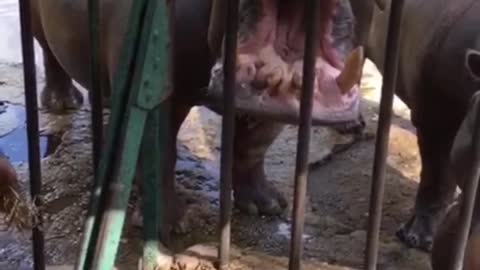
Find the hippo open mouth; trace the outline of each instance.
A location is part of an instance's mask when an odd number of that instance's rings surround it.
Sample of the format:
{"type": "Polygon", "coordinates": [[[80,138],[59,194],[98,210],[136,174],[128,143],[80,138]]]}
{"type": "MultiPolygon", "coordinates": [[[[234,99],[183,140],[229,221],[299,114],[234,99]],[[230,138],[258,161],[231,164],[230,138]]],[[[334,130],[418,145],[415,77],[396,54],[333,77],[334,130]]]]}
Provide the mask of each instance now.
{"type": "MultiPolygon", "coordinates": [[[[303,76],[303,62],[305,42],[305,1],[291,0],[240,0],[236,77],[237,77],[235,102],[237,111],[261,117],[266,117],[284,122],[298,123],[303,76]]],[[[343,49],[346,41],[352,43],[353,35],[339,42],[339,35],[335,34],[337,25],[345,23],[336,16],[343,11],[344,5],[340,5],[338,0],[320,0],[320,14],[316,18],[319,38],[315,71],[312,122],[317,125],[335,125],[359,121],[359,81],[361,76],[363,63],[363,49],[359,47],[347,53],[343,49]]],[[[223,93],[223,55],[217,61],[212,69],[210,83],[208,89],[208,96],[219,102],[223,93]]]]}

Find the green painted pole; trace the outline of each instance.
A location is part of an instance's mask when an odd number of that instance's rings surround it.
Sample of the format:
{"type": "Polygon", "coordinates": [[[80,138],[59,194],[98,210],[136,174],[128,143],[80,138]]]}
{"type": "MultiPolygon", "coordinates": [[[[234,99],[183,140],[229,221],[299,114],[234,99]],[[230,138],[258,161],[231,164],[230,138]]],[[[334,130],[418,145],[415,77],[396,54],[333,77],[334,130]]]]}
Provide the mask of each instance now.
{"type": "Polygon", "coordinates": [[[98,171],[95,175],[95,179],[90,201],[89,209],[84,227],[79,257],[76,263],[75,270],[91,269],[92,258],[98,236],[98,229],[101,219],[102,212],[101,195],[103,194],[104,186],[108,185],[106,179],[111,166],[111,162],[114,157],[118,142],[118,130],[120,130],[128,97],[132,66],[137,49],[139,36],[142,22],[141,17],[146,5],[146,0],[137,0],[133,2],[129,20],[127,33],[124,39],[122,49],[114,78],[112,96],[112,108],[107,135],[107,139],[102,151],[103,155],[99,165],[98,171]]]}
{"type": "MultiPolygon", "coordinates": [[[[111,269],[114,264],[125,219],[125,215],[143,135],[148,134],[157,138],[157,156],[146,157],[149,162],[155,162],[163,158],[164,150],[162,143],[162,136],[159,130],[151,129],[146,129],[147,117],[166,119],[168,115],[154,115],[169,111],[159,105],[171,95],[169,65],[170,67],[170,33],[169,16],[167,1],[149,1],[143,24],[141,22],[142,34],[138,40],[135,67],[133,71],[133,78],[126,82],[131,82],[132,86],[128,100],[123,96],[116,94],[109,132],[109,138],[105,157],[101,162],[99,179],[112,178],[111,184],[104,181],[102,185],[97,185],[97,190],[101,195],[99,200],[98,194],[94,194],[95,205],[102,207],[96,213],[90,234],[85,257],[82,269],[111,269]],[[119,133],[113,126],[120,127],[122,118],[128,120],[119,133]],[[113,146],[122,152],[118,155],[114,155],[113,146]],[[114,168],[118,168],[116,173],[109,173],[114,168]]],[[[144,260],[148,264],[152,264],[162,255],[159,248],[159,240],[161,199],[155,189],[151,189],[146,193],[147,201],[159,200],[148,207],[148,212],[156,212],[158,215],[148,216],[146,222],[152,222],[145,230],[144,260]]],[[[155,180],[161,179],[162,173],[157,169],[149,174],[146,185],[154,185],[155,180]]],[[[158,167],[158,164],[147,164],[151,167],[158,167]]],[[[164,129],[162,133],[167,134],[168,130],[164,129]]],[[[153,139],[148,135],[149,140],[153,139]]]]}

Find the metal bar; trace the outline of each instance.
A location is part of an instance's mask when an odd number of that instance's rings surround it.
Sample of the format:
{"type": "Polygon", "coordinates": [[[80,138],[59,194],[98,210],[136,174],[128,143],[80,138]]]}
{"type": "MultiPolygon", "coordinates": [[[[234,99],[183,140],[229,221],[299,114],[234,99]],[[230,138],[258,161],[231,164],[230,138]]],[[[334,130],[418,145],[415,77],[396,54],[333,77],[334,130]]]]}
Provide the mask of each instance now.
{"type": "MultiPolygon", "coordinates": [[[[473,212],[474,210],[480,175],[480,119],[477,112],[475,115],[475,123],[474,123],[472,140],[473,144],[473,150],[472,165],[469,177],[465,183],[462,192],[462,197],[457,234],[455,239],[453,253],[454,251],[452,264],[449,269],[455,270],[459,270],[463,269],[464,256],[470,232],[473,212]]],[[[473,107],[474,102],[473,101],[470,110],[476,110],[473,107]]]]}
{"type": "Polygon", "coordinates": [[[385,182],[386,159],[388,154],[388,149],[389,137],[392,114],[392,108],[397,77],[399,49],[400,29],[402,18],[403,4],[403,0],[392,1],[391,14],[388,31],[385,64],[385,68],[380,106],[379,120],[377,130],[377,136],[375,148],[375,153],[372,177],[372,182],[370,200],[367,240],[367,245],[364,264],[364,269],[375,270],[377,266],[378,254],[378,245],[382,214],[382,206],[384,194],[385,182]]]}
{"type": "Polygon", "coordinates": [[[99,0],[88,0],[89,28],[90,38],[91,66],[91,86],[88,93],[91,106],[92,137],[93,153],[94,175],[97,175],[101,152],[101,148],[103,133],[103,111],[102,88],[100,75],[102,69],[100,65],[101,54],[100,51],[101,46],[100,43],[100,29],[99,25],[100,21],[99,16],[99,0]]]}
{"type": "Polygon", "coordinates": [[[133,2],[128,23],[129,27],[123,43],[120,59],[115,71],[112,90],[112,108],[107,131],[108,138],[103,146],[102,157],[91,194],[90,203],[86,221],[85,221],[79,257],[75,267],[78,270],[91,269],[92,256],[93,256],[99,231],[100,218],[103,211],[102,199],[105,188],[108,184],[107,178],[111,169],[111,161],[116,154],[119,136],[117,131],[121,128],[124,115],[125,105],[128,99],[129,87],[132,75],[130,76],[138,45],[137,41],[141,31],[141,15],[144,11],[146,4],[145,0],[138,0],[133,2]]]}
{"type": "Polygon", "coordinates": [[[107,206],[107,210],[103,219],[100,234],[99,241],[96,249],[97,253],[93,260],[93,264],[91,269],[101,270],[106,269],[113,269],[116,255],[124,223],[127,206],[137,162],[141,143],[144,131],[147,114],[145,110],[133,107],[129,115],[126,127],[125,142],[125,146],[122,150],[120,160],[118,164],[118,177],[121,181],[115,181],[108,190],[112,196],[112,200],[109,206],[107,206]]]}
{"type": "Polygon", "coordinates": [[[170,120],[169,114],[170,110],[169,103],[167,102],[150,113],[147,119],[147,127],[150,127],[146,131],[144,137],[142,153],[143,158],[142,162],[144,175],[143,184],[143,221],[144,241],[142,265],[143,270],[150,270],[156,269],[158,262],[167,261],[169,256],[162,253],[158,248],[162,245],[160,237],[161,231],[160,226],[165,222],[165,199],[162,181],[166,181],[163,178],[167,156],[169,134],[170,120]]]}
{"type": "Polygon", "coordinates": [[[209,24],[208,35],[208,42],[210,49],[212,55],[215,59],[220,56],[222,44],[225,32],[225,25],[226,13],[228,1],[218,0],[212,0],[212,5],[209,24]]]}
{"type": "MultiPolygon", "coordinates": [[[[123,138],[118,145],[121,150],[119,156],[112,159],[112,165],[117,173],[113,174],[113,179],[109,186],[109,192],[104,214],[100,227],[92,269],[110,269],[114,266],[115,258],[117,253],[125,219],[125,215],[134,175],[137,168],[137,163],[140,152],[140,145],[146,130],[146,117],[161,106],[171,93],[169,82],[170,77],[169,66],[170,61],[168,57],[170,52],[169,45],[169,15],[167,1],[149,1],[143,17],[143,23],[141,37],[137,40],[139,44],[127,108],[125,113],[127,121],[122,127],[119,135],[123,138]]],[[[147,257],[151,263],[150,251],[160,256],[159,245],[152,250],[148,244],[149,253],[147,257]]],[[[154,230],[158,233],[158,225],[154,230]]],[[[150,163],[149,166],[159,166],[150,163]]]]}
{"type": "MultiPolygon", "coordinates": [[[[142,149],[143,165],[143,199],[143,222],[144,240],[142,264],[142,270],[162,269],[165,265],[157,265],[170,262],[170,256],[164,252],[165,248],[161,242],[161,234],[166,231],[160,227],[166,223],[167,200],[169,188],[165,188],[165,181],[171,181],[166,178],[165,169],[173,155],[170,150],[171,138],[171,99],[167,99],[171,94],[173,88],[172,77],[172,47],[173,21],[174,1],[151,1],[148,10],[153,12],[153,21],[144,28],[147,32],[154,31],[152,36],[144,35],[150,38],[141,43],[146,45],[146,53],[139,69],[144,77],[144,82],[148,82],[143,88],[137,100],[137,105],[150,111],[147,121],[142,149]],[[155,77],[155,79],[148,81],[148,77],[155,77]]],[[[142,45],[140,51],[144,51],[142,45]]]]}
{"type": "Polygon", "coordinates": [[[319,41],[318,32],[318,25],[316,22],[316,15],[321,13],[319,11],[320,5],[318,0],[305,0],[306,9],[305,7],[306,35],[305,50],[303,70],[304,75],[302,85],[303,85],[300,109],[300,118],[296,156],[295,183],[294,199],[293,214],[292,213],[293,225],[291,235],[289,263],[289,270],[296,270],[301,269],[301,263],[303,244],[303,236],[305,217],[305,207],[308,171],[309,150],[310,142],[314,88],[316,56],[319,41]]]}
{"type": "Polygon", "coordinates": [[[220,234],[219,263],[220,270],[228,268],[231,243],[231,226],[232,204],[232,178],[234,142],[235,122],[235,97],[236,73],[237,35],[238,29],[239,17],[238,13],[239,7],[239,0],[228,0],[226,16],[225,45],[224,68],[224,84],[223,101],[224,111],[222,121],[222,136],[220,184],[220,234]]]}
{"type": "Polygon", "coordinates": [[[30,190],[31,196],[38,211],[38,215],[34,217],[32,232],[33,250],[34,270],[45,270],[44,244],[44,236],[41,227],[43,223],[43,219],[41,209],[42,204],[41,195],[42,184],[39,142],[38,108],[37,99],[37,91],[35,63],[31,17],[31,1],[26,1],[20,0],[19,4],[21,31],[22,50],[25,92],[25,99],[29,161],[29,168],[30,190]]]}

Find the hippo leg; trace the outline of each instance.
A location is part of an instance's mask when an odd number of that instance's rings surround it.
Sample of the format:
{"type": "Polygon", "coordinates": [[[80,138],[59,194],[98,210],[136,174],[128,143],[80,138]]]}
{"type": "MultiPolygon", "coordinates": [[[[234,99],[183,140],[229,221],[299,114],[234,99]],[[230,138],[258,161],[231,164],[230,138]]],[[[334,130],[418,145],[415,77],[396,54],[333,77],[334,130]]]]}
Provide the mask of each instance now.
{"type": "Polygon", "coordinates": [[[51,50],[45,37],[45,34],[39,14],[39,1],[32,1],[32,8],[31,12],[32,16],[32,29],[34,37],[39,43],[42,48],[43,53],[46,84],[41,93],[41,105],[47,109],[54,111],[63,111],[69,109],[76,109],[80,107],[83,102],[83,96],[73,84],[71,78],[62,67],[51,50]]]}
{"type": "MultiPolygon", "coordinates": [[[[184,233],[188,231],[182,219],[185,211],[184,202],[179,198],[175,189],[175,168],[177,156],[176,139],[181,125],[188,114],[191,107],[187,105],[181,104],[175,99],[173,103],[174,108],[170,128],[171,132],[169,136],[167,145],[168,149],[165,149],[169,155],[165,164],[162,164],[164,171],[162,186],[161,190],[165,192],[160,196],[164,196],[166,205],[165,206],[165,214],[164,219],[166,222],[162,227],[162,242],[166,244],[169,242],[169,234],[173,231],[177,233],[184,233]]],[[[139,227],[143,227],[142,200],[140,195],[136,203],[134,212],[132,216],[132,225],[139,227]]],[[[142,192],[141,183],[142,175],[141,170],[138,170],[135,178],[136,187],[142,192]]],[[[138,168],[142,168],[141,160],[139,160],[138,168]]]]}
{"type": "Polygon", "coordinates": [[[281,214],[286,207],[287,203],[282,194],[275,189],[273,185],[266,180],[264,168],[264,161],[266,152],[277,136],[283,130],[283,125],[273,122],[266,122],[242,118],[238,118],[236,122],[236,132],[234,140],[234,149],[233,182],[235,204],[237,208],[250,214],[276,215],[281,214]]]}
{"type": "Polygon", "coordinates": [[[170,155],[165,164],[163,188],[162,187],[166,201],[165,211],[166,213],[165,219],[167,223],[163,232],[163,238],[166,244],[168,241],[168,236],[171,231],[178,233],[186,233],[189,229],[183,219],[185,212],[185,203],[182,199],[178,197],[178,193],[175,189],[175,169],[177,158],[177,138],[179,130],[183,122],[190,112],[191,107],[179,102],[173,102],[174,108],[171,123],[171,131],[168,144],[169,149],[165,149],[170,155]]]}
{"type": "Polygon", "coordinates": [[[432,247],[433,236],[438,226],[445,214],[448,205],[452,202],[455,190],[456,183],[448,168],[449,162],[449,156],[453,141],[457,128],[447,125],[435,126],[422,124],[417,126],[418,143],[422,162],[421,180],[417,194],[413,217],[397,231],[397,236],[410,247],[418,248],[426,251],[430,251],[432,247]]]}
{"type": "Polygon", "coordinates": [[[45,68],[46,84],[41,93],[41,102],[42,106],[51,111],[59,112],[71,109],[77,109],[83,104],[83,97],[80,91],[74,86],[71,78],[61,66],[49,48],[43,44],[44,68],[45,68]]]}

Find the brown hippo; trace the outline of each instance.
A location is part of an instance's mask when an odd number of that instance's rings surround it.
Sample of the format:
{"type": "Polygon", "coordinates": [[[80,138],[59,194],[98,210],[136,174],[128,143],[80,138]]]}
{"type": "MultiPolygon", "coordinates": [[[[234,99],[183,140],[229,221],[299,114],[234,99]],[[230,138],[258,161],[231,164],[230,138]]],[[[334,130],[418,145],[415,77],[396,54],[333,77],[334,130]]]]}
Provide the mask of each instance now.
{"type": "MultiPolygon", "coordinates": [[[[250,0],[241,0],[237,70],[238,80],[237,109],[244,113],[236,118],[236,132],[234,140],[234,156],[233,181],[235,206],[249,213],[268,214],[280,214],[288,203],[266,178],[263,166],[266,151],[282,129],[282,122],[297,123],[299,111],[299,95],[301,87],[304,44],[303,17],[304,5],[302,1],[250,0]]],[[[81,95],[72,84],[73,79],[89,90],[90,86],[89,62],[90,58],[88,25],[87,0],[32,0],[34,36],[42,46],[45,59],[46,84],[41,96],[42,105],[50,109],[59,110],[78,107],[82,101],[81,95]]],[[[320,10],[323,19],[318,21],[321,39],[317,55],[313,122],[324,125],[333,125],[339,128],[353,128],[362,126],[359,110],[359,93],[358,82],[361,74],[363,55],[362,47],[353,51],[353,22],[348,1],[322,0],[320,10]]],[[[212,108],[220,106],[217,98],[222,89],[213,87],[208,91],[204,91],[209,85],[215,86],[221,73],[221,58],[214,57],[208,39],[212,1],[179,0],[175,2],[174,68],[173,115],[171,130],[175,138],[180,127],[192,106],[207,104],[212,108]]],[[[100,0],[102,48],[101,62],[105,68],[100,72],[104,82],[105,95],[109,96],[112,77],[125,31],[132,0],[100,0]]],[[[174,163],[167,165],[168,181],[174,180],[174,163]]],[[[171,143],[171,152],[176,154],[175,143],[171,143]]]]}
{"type": "MultiPolygon", "coordinates": [[[[468,112],[455,138],[450,158],[452,171],[458,185],[463,191],[465,188],[465,182],[472,170],[473,149],[473,134],[475,125],[480,119],[480,92],[476,92],[473,96],[468,112]]],[[[451,207],[442,223],[440,225],[434,239],[432,254],[432,266],[433,270],[445,270],[450,269],[452,261],[453,246],[458,228],[460,209],[460,205],[458,203],[451,207]]],[[[464,261],[464,270],[480,270],[480,239],[480,202],[477,198],[474,208],[469,239],[467,245],[464,261]]],[[[468,52],[466,59],[467,69],[471,76],[480,82],[480,51],[474,51],[472,50],[468,52]]]]}
{"type": "MultiPolygon", "coordinates": [[[[406,224],[401,227],[396,235],[409,246],[427,250],[431,249],[432,237],[448,206],[453,198],[456,184],[448,167],[450,150],[456,133],[466,112],[471,96],[478,88],[478,83],[468,73],[464,67],[466,49],[480,49],[480,15],[480,1],[470,0],[441,0],[431,1],[405,0],[401,29],[400,52],[396,93],[411,109],[411,120],[417,130],[418,142],[422,162],[421,179],[412,216],[406,224]]],[[[383,12],[375,6],[370,27],[367,15],[370,1],[351,1],[354,14],[358,17],[358,33],[369,29],[368,44],[365,49],[367,57],[375,63],[383,73],[385,41],[391,1],[386,1],[387,7],[383,12]]]]}

